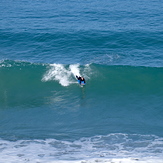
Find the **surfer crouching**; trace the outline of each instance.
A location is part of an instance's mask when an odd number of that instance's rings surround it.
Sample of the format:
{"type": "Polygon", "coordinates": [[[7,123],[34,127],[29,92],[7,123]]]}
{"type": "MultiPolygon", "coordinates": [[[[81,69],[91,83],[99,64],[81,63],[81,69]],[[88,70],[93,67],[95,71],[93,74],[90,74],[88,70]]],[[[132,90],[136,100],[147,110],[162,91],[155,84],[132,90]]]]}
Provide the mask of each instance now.
{"type": "Polygon", "coordinates": [[[78,79],[79,84],[86,84],[84,77],[80,77],[79,75],[79,78],[76,74],[76,78],[78,79]]]}

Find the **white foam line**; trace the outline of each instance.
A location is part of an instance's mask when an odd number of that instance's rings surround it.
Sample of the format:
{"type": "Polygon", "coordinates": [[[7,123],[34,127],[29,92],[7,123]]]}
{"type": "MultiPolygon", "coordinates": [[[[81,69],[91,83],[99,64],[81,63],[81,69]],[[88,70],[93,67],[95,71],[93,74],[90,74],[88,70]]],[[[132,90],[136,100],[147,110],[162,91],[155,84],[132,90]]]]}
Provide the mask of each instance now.
{"type": "MultiPolygon", "coordinates": [[[[163,163],[163,160],[161,151],[158,153],[149,153],[147,148],[146,152],[141,152],[141,148],[138,148],[139,152],[133,150],[130,155],[124,153],[127,151],[120,147],[116,150],[112,149],[109,151],[109,149],[104,147],[110,145],[104,140],[109,139],[113,139],[117,138],[119,143],[119,139],[125,142],[131,139],[131,137],[125,134],[112,134],[104,136],[97,136],[89,138],[82,138],[73,142],[65,141],[60,141],[55,139],[39,140],[21,140],[14,142],[10,141],[0,140],[0,162],[21,163],[27,162],[32,163],[38,162],[43,163],[43,162],[50,163],[98,163],[96,162],[103,163],[163,163]],[[105,152],[108,153],[105,158],[105,152]],[[139,153],[145,153],[142,155],[139,153]],[[70,160],[71,157],[74,160],[70,160]]],[[[139,136],[143,137],[145,142],[148,141],[152,142],[154,144],[149,149],[158,147],[162,147],[162,141],[163,139],[155,136],[145,136],[141,135],[139,136]]],[[[115,142],[114,147],[117,146],[115,142]]],[[[138,137],[139,135],[134,135],[138,137]]],[[[122,146],[124,145],[120,143],[122,146]]]]}
{"type": "Polygon", "coordinates": [[[59,160],[47,162],[48,163],[163,163],[163,161],[161,160],[156,159],[146,158],[146,160],[143,159],[143,160],[135,158],[120,158],[110,159],[106,159],[92,158],[94,159],[84,160],[76,160],[72,161],[64,160],[59,160]]]}

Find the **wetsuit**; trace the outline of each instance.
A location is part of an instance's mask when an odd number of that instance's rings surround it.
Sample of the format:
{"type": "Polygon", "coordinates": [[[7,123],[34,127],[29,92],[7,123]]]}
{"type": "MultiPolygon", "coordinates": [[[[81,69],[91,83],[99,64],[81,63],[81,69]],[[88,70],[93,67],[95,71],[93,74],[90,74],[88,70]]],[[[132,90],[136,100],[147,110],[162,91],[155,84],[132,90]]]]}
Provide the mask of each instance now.
{"type": "Polygon", "coordinates": [[[79,78],[77,75],[76,77],[81,85],[82,81],[84,84],[86,83],[84,78],[83,78],[79,76],[79,78]]]}

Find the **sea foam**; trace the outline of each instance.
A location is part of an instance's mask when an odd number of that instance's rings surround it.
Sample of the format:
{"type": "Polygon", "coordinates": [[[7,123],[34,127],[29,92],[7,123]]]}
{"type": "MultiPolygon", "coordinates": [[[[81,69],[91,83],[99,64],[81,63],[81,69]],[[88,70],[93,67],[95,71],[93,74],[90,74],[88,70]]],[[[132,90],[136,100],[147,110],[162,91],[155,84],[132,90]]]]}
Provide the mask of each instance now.
{"type": "Polygon", "coordinates": [[[134,135],[122,134],[116,134],[111,134],[103,136],[102,135],[86,138],[82,138],[78,140],[70,141],[65,141],[53,139],[37,140],[20,140],[16,141],[0,140],[0,162],[20,163],[25,162],[29,162],[33,163],[37,162],[42,163],[44,162],[49,163],[94,163],[99,162],[104,163],[153,163],[157,162],[158,163],[162,163],[163,157],[163,152],[162,148],[163,144],[163,138],[152,135],[134,135]]]}
{"type": "Polygon", "coordinates": [[[86,65],[85,65],[83,69],[79,67],[81,66],[78,64],[69,65],[69,66],[61,64],[51,64],[48,66],[50,66],[46,73],[44,75],[42,79],[42,81],[49,81],[53,80],[57,81],[63,86],[68,86],[73,83],[77,83],[76,81],[76,77],[75,77],[76,75],[79,76],[85,75],[88,79],[88,75],[86,75],[86,71],[88,71],[88,67],[90,66],[86,65]],[[82,74],[81,72],[82,70],[82,74]]]}

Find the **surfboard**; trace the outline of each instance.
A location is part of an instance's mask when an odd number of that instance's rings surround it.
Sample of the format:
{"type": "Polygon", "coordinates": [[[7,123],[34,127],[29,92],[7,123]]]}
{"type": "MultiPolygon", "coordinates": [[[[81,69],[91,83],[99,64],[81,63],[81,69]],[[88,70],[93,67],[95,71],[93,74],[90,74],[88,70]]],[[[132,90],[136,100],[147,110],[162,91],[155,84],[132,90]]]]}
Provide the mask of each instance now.
{"type": "Polygon", "coordinates": [[[78,79],[78,83],[83,86],[84,84],[85,86],[84,80],[83,82],[82,80],[80,84],[80,79],[79,81],[78,79]]]}

